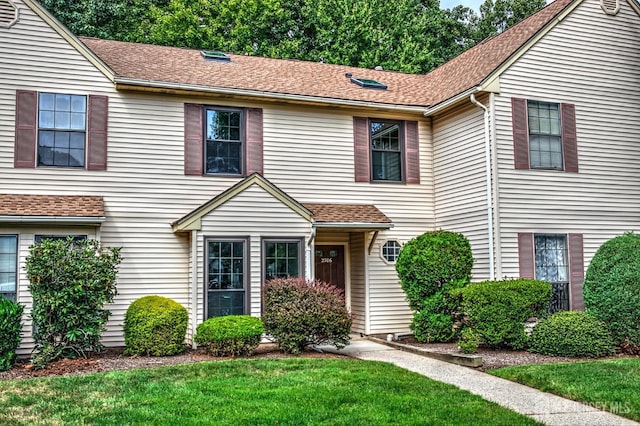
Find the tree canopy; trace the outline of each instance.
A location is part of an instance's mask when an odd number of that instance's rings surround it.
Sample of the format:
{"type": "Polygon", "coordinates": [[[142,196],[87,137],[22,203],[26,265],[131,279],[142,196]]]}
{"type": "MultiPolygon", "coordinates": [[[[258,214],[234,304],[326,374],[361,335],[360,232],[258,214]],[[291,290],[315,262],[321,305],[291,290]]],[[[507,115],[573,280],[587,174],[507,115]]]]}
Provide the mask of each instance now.
{"type": "Polygon", "coordinates": [[[220,51],[279,58],[290,58],[371,68],[381,65],[384,69],[412,73],[426,73],[482,40],[503,31],[543,7],[546,0],[486,0],[478,13],[461,5],[450,9],[440,9],[438,0],[324,0],[41,0],[42,4],[77,35],[220,51]]]}

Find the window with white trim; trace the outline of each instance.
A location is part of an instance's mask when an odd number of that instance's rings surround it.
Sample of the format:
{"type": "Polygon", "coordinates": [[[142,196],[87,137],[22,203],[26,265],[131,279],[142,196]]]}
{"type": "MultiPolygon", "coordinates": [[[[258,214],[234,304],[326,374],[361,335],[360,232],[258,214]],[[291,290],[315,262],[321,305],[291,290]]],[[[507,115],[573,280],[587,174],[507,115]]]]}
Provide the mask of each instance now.
{"type": "Polygon", "coordinates": [[[390,240],[385,242],[381,249],[382,257],[385,261],[391,263],[395,263],[399,255],[400,251],[402,247],[398,241],[394,240],[390,240]]]}
{"type": "Polygon", "coordinates": [[[528,100],[527,103],[529,134],[530,162],[531,168],[563,170],[562,141],[560,111],[560,104],[547,102],[528,100]]]}
{"type": "Polygon", "coordinates": [[[16,301],[17,291],[17,264],[18,236],[16,235],[0,235],[0,297],[2,297],[9,300],[16,301]]]}

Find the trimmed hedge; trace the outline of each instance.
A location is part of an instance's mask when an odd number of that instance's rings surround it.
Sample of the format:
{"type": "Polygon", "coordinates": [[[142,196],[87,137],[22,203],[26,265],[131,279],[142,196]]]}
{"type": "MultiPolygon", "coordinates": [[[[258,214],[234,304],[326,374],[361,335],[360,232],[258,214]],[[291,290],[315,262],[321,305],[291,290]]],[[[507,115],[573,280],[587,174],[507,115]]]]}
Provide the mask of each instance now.
{"type": "Polygon", "coordinates": [[[154,295],[155,296],[146,296],[136,300],[129,307],[126,312],[124,326],[126,355],[141,355],[164,356],[177,354],[184,351],[184,343],[188,320],[187,310],[180,304],[166,297],[154,295]]]}
{"type": "Polygon", "coordinates": [[[22,315],[24,310],[24,306],[0,297],[0,371],[8,370],[14,365],[16,358],[16,351],[21,341],[22,321],[22,315]]]}
{"type": "Polygon", "coordinates": [[[226,316],[210,318],[198,326],[194,340],[199,345],[205,346],[210,353],[215,356],[230,356],[251,355],[260,343],[261,337],[264,331],[264,326],[261,320],[258,318],[246,315],[229,315],[226,316]]]}
{"type": "Polygon", "coordinates": [[[441,230],[425,233],[411,240],[404,245],[396,262],[396,270],[400,279],[402,288],[406,294],[411,309],[418,312],[423,308],[423,304],[427,299],[443,289],[445,284],[455,281],[460,281],[465,284],[470,280],[473,263],[473,257],[469,241],[462,234],[441,230]]]}
{"type": "Polygon", "coordinates": [[[511,279],[499,281],[486,281],[478,283],[473,283],[466,287],[453,291],[462,297],[461,305],[469,326],[476,331],[480,338],[488,345],[495,348],[500,347],[505,347],[519,350],[527,347],[528,337],[525,332],[524,322],[531,317],[541,317],[547,312],[552,293],[551,283],[527,279],[511,279]]]}
{"type": "Polygon", "coordinates": [[[267,282],[264,287],[264,304],[263,319],[266,333],[272,337],[284,352],[298,354],[307,346],[328,343],[340,348],[346,346],[349,342],[349,335],[351,328],[351,316],[346,307],[343,292],[330,284],[318,281],[308,282],[301,278],[276,278],[267,282]]]}
{"type": "Polygon", "coordinates": [[[605,324],[591,315],[581,311],[564,311],[552,315],[535,326],[530,341],[530,352],[540,353],[545,355],[575,357],[590,357],[597,358],[615,353],[613,339],[605,324]]]}
{"type": "Polygon", "coordinates": [[[616,345],[621,345],[626,352],[637,353],[640,349],[640,235],[632,233],[625,233],[606,242],[597,250],[586,272],[583,291],[586,311],[605,323],[611,332],[616,345]]]}

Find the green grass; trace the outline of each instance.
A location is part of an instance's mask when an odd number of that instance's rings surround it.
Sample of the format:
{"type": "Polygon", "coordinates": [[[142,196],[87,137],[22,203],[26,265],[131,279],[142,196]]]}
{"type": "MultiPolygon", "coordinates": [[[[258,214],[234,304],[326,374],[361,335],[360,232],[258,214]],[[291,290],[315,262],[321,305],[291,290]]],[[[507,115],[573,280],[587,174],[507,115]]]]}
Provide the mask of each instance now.
{"type": "Polygon", "coordinates": [[[146,424],[155,425],[172,424],[191,425],[216,424],[239,425],[381,425],[385,424],[438,425],[524,425],[539,424],[532,420],[461,390],[385,363],[336,359],[295,359],[236,360],[92,374],[81,376],[5,381],[0,381],[0,417],[2,425],[43,424],[91,424],[96,425],[146,424]]]}
{"type": "Polygon", "coordinates": [[[636,358],[553,364],[531,365],[504,368],[489,371],[494,375],[517,382],[571,399],[583,402],[606,411],[635,420],[640,421],[640,359],[636,358]]]}

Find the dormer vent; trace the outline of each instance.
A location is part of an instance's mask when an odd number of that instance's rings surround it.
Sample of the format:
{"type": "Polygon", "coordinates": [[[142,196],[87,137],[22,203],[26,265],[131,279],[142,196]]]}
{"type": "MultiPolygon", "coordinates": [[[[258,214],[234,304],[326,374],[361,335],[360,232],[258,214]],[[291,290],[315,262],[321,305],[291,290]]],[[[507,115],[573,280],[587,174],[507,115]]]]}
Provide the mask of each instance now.
{"type": "Polygon", "coordinates": [[[0,0],[0,28],[9,28],[15,24],[18,20],[19,13],[17,8],[14,3],[10,0],[0,0]]]}
{"type": "Polygon", "coordinates": [[[615,15],[619,12],[620,8],[620,1],[618,0],[600,0],[600,3],[601,7],[606,14],[611,15],[615,15]]]}
{"type": "Polygon", "coordinates": [[[230,62],[231,58],[227,55],[224,53],[219,51],[205,50],[201,50],[200,52],[204,59],[208,61],[230,62]]]}

